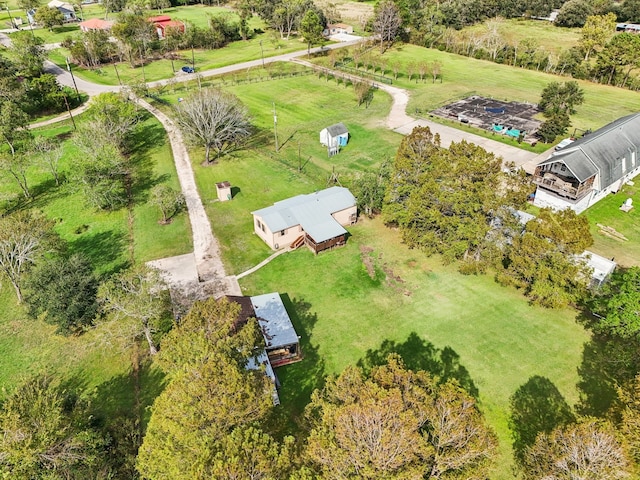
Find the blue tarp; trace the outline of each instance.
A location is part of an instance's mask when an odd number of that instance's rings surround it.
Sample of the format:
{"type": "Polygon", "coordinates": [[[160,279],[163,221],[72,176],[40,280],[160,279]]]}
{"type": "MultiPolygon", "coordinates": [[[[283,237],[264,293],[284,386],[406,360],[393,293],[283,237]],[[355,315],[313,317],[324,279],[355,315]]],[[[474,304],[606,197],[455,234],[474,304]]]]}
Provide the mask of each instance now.
{"type": "Polygon", "coordinates": [[[520,135],[520,130],[516,129],[509,129],[511,130],[507,130],[506,133],[509,136],[513,136],[511,137],[518,138],[520,135]]]}
{"type": "Polygon", "coordinates": [[[489,107],[485,107],[485,111],[489,112],[490,113],[501,114],[505,113],[505,109],[504,107],[494,108],[489,107]]]}
{"type": "Polygon", "coordinates": [[[348,140],[346,136],[342,136],[340,137],[339,138],[339,145],[342,146],[346,146],[348,140]]]}

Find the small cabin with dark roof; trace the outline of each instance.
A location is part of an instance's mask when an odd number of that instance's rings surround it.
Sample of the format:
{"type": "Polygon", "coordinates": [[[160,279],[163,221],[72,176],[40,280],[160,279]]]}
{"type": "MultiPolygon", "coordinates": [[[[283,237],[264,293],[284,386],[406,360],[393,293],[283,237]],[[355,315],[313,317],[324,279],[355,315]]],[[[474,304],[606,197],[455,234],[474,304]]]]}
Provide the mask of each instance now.
{"type": "Polygon", "coordinates": [[[534,202],[537,207],[548,207],[558,210],[569,208],[580,213],[609,194],[620,190],[623,184],[640,173],[640,112],[621,118],[577,140],[566,147],[554,153],[547,159],[537,165],[533,178],[537,186],[534,202]]]}

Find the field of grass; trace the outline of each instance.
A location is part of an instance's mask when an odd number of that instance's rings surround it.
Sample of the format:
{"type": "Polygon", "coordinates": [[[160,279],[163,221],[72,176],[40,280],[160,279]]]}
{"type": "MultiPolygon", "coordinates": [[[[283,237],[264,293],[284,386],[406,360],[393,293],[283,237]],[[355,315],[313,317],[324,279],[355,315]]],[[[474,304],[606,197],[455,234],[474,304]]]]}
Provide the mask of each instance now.
{"type": "MultiPolygon", "coordinates": [[[[410,115],[417,110],[427,112],[441,106],[472,95],[477,95],[504,100],[537,103],[544,87],[551,81],[567,81],[572,79],[534,71],[474,59],[436,50],[406,44],[397,46],[384,53],[383,58],[396,60],[402,65],[399,78],[393,84],[411,91],[411,96],[407,110],[410,115]],[[416,82],[415,78],[410,82],[406,74],[406,65],[411,62],[423,62],[439,61],[442,66],[442,82],[431,83],[431,80],[416,82]]],[[[578,81],[584,92],[584,103],[576,108],[577,113],[571,117],[572,125],[570,132],[575,128],[594,130],[620,117],[640,110],[640,96],[635,92],[619,88],[582,81],[578,81]]],[[[373,55],[379,55],[379,50],[373,49],[373,55]]],[[[387,68],[387,76],[391,75],[391,71],[387,68]]]]}
{"type": "MultiPolygon", "coordinates": [[[[48,174],[35,171],[28,172],[35,198],[28,204],[21,203],[17,186],[4,177],[0,183],[0,210],[19,208],[34,208],[42,210],[46,216],[56,220],[56,231],[67,244],[70,252],[82,252],[90,258],[97,273],[101,275],[117,270],[132,260],[140,262],[188,252],[192,249],[188,217],[183,213],[179,214],[170,225],[164,226],[157,224],[160,215],[153,207],[143,204],[149,188],[160,181],[179,189],[170,148],[161,125],[152,118],[147,118],[141,125],[136,137],[135,153],[130,160],[135,172],[133,190],[135,202],[131,229],[126,208],[112,213],[98,212],[87,206],[81,193],[69,181],[56,188],[48,174]]],[[[24,307],[16,304],[15,295],[9,283],[3,281],[0,290],[0,352],[1,357],[0,384],[7,389],[0,394],[4,395],[23,379],[35,373],[48,373],[94,397],[101,414],[107,416],[113,411],[129,412],[134,402],[133,380],[131,376],[131,350],[121,350],[116,344],[104,344],[93,330],[80,336],[67,338],[54,334],[54,327],[27,317],[24,307]]],[[[157,371],[144,367],[140,374],[142,394],[141,403],[143,408],[151,403],[163,380],[157,371]]],[[[65,154],[61,163],[61,170],[67,179],[71,178],[72,161],[77,152],[69,141],[64,141],[65,154]]],[[[37,130],[37,134],[67,138],[72,129],[69,123],[65,122],[47,129],[37,130]]]]}
{"type": "Polygon", "coordinates": [[[620,192],[608,196],[588,209],[584,214],[589,220],[594,241],[594,245],[588,249],[608,258],[614,258],[616,262],[622,266],[640,266],[640,212],[637,207],[640,203],[640,192],[637,185],[631,186],[626,184],[620,192]],[[613,238],[602,233],[597,224],[611,227],[628,239],[628,241],[613,238]],[[632,198],[635,207],[628,214],[618,209],[627,198],[632,198]]]}
{"type": "MultiPolygon", "coordinates": [[[[267,34],[260,34],[248,40],[233,42],[221,49],[209,50],[195,49],[193,53],[196,71],[202,71],[248,61],[260,59],[263,54],[265,58],[304,49],[304,45],[296,38],[278,41],[275,45],[269,39],[267,34]]],[[[117,74],[113,65],[106,65],[98,69],[89,69],[78,66],[74,67],[74,73],[80,77],[95,83],[107,85],[118,85],[118,73],[123,84],[139,83],[143,81],[142,67],[138,66],[132,68],[128,62],[119,62],[117,66],[117,74]]],[[[144,68],[144,78],[149,82],[174,77],[171,60],[166,59],[151,61],[144,68]]],[[[184,50],[176,52],[180,58],[174,61],[174,67],[177,72],[183,65],[192,65],[192,50],[184,50]]],[[[66,68],[65,59],[69,53],[66,49],[60,48],[49,53],[50,60],[62,67],[66,68]]]]}
{"type": "Polygon", "coordinates": [[[500,455],[493,479],[513,478],[510,471],[510,435],[507,424],[509,397],[532,376],[539,375],[547,378],[556,386],[569,404],[577,403],[577,369],[587,334],[574,320],[575,312],[568,310],[550,311],[530,306],[518,291],[497,286],[490,276],[464,276],[457,273],[454,266],[443,267],[438,258],[426,258],[421,252],[409,249],[400,242],[398,232],[385,228],[380,221],[362,221],[350,230],[352,234],[346,247],[316,255],[304,249],[278,257],[264,268],[240,281],[244,292],[250,295],[278,290],[294,310],[294,323],[302,342],[305,359],[298,364],[278,369],[283,407],[299,415],[312,389],[320,385],[323,375],[338,373],[347,365],[393,351],[401,352],[409,366],[422,368],[457,378],[472,391],[477,391],[482,409],[500,437],[500,455]],[[368,273],[366,263],[373,264],[373,279],[368,273]]]}
{"type": "MultiPolygon", "coordinates": [[[[307,193],[326,187],[331,170],[335,170],[339,180],[348,182],[348,176],[354,172],[376,168],[384,159],[392,159],[402,137],[380,126],[390,107],[390,98],[382,92],[376,93],[370,108],[358,107],[352,87],[343,87],[312,75],[281,80],[226,87],[247,104],[258,131],[257,138],[250,147],[223,158],[215,165],[201,166],[204,156],[201,149],[192,148],[192,159],[201,196],[210,216],[214,232],[222,240],[224,260],[230,273],[239,273],[258,263],[269,254],[269,250],[252,232],[253,220],[249,212],[296,194],[307,193]],[[336,156],[328,158],[326,150],[319,142],[319,133],[322,128],[341,121],[349,128],[351,137],[348,145],[336,156]],[[237,189],[232,202],[214,203],[216,196],[215,183],[227,179],[237,189]],[[275,103],[278,120],[277,126],[280,149],[275,153],[273,125],[273,103],[275,103]],[[300,164],[302,172],[297,171],[300,164]]],[[[168,92],[161,97],[170,104],[177,104],[177,98],[186,95],[179,90],[173,93],[168,92]]]]}
{"type": "MultiPolygon", "coordinates": [[[[507,44],[517,44],[526,39],[534,40],[538,46],[557,56],[562,51],[577,45],[581,35],[579,28],[569,28],[557,26],[550,22],[533,20],[517,19],[506,19],[499,22],[498,32],[507,44]]],[[[481,24],[475,25],[462,29],[461,32],[477,35],[483,35],[487,30],[486,23],[489,22],[495,23],[495,20],[491,20],[481,24]]]]}

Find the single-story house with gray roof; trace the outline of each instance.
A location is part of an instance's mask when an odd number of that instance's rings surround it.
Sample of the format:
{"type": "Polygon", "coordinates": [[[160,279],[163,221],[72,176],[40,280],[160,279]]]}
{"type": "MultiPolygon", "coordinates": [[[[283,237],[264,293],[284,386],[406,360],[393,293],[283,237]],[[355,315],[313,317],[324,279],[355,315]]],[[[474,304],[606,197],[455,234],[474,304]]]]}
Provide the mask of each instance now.
{"type": "Polygon", "coordinates": [[[616,192],[628,181],[640,173],[640,112],[621,118],[577,140],[568,146],[554,153],[547,159],[538,164],[532,180],[537,184],[534,205],[541,207],[548,207],[558,210],[570,208],[579,213],[611,193],[616,192]]]}
{"type": "Polygon", "coordinates": [[[254,219],[254,229],[256,234],[274,250],[304,243],[316,253],[346,243],[347,232],[344,226],[354,224],[357,219],[357,212],[356,199],[347,188],[335,186],[317,192],[297,196],[277,202],[272,206],[252,212],[254,219]]]}

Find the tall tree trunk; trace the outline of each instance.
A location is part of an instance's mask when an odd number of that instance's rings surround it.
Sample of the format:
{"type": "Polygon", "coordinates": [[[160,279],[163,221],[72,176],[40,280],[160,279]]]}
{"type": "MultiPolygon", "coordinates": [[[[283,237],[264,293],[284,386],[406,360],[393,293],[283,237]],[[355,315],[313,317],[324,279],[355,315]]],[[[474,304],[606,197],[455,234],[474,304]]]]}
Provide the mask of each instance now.
{"type": "Polygon", "coordinates": [[[17,303],[20,304],[23,302],[23,298],[20,286],[16,280],[12,279],[10,279],[11,282],[16,292],[17,298],[17,303]]]}
{"type": "Polygon", "coordinates": [[[208,144],[206,145],[205,146],[205,159],[206,163],[209,163],[210,161],[210,150],[211,148],[209,144],[208,144]]]}
{"type": "Polygon", "coordinates": [[[145,321],[144,328],[144,334],[149,346],[150,354],[151,356],[155,355],[158,351],[153,340],[150,327],[148,325],[147,321],[145,321]]]}

